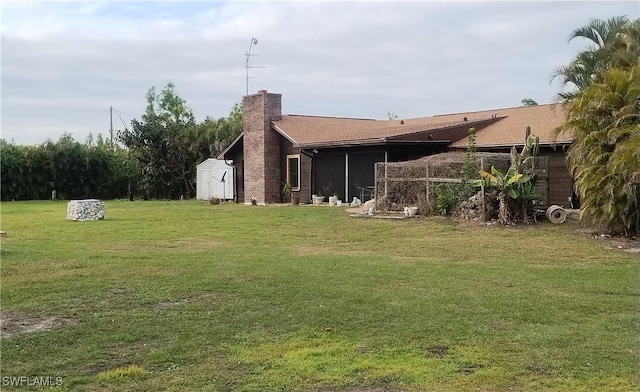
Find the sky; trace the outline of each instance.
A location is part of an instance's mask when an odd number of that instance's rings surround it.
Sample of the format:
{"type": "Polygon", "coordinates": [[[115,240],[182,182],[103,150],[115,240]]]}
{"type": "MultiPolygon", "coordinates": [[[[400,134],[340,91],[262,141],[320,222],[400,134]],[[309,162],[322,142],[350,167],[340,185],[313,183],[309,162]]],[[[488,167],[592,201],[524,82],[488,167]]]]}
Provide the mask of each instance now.
{"type": "Polygon", "coordinates": [[[203,1],[130,2],[126,1],[37,2],[1,1],[1,137],[19,144],[40,144],[48,139],[57,140],[65,131],[83,143],[90,134],[109,136],[111,105],[113,109],[113,128],[118,131],[140,117],[146,106],[146,92],[153,86],[160,90],[171,80],[179,96],[185,100],[197,119],[225,117],[246,92],[245,55],[254,36],[258,41],[248,65],[264,67],[249,69],[249,94],[262,89],[282,94],[283,113],[385,119],[391,112],[402,118],[520,106],[523,98],[532,98],[540,104],[552,102],[562,86],[550,80],[554,69],[569,62],[587,44],[582,40],[567,41],[572,30],[586,24],[590,18],[606,19],[616,15],[640,16],[640,1],[476,1],[472,2],[394,1],[279,1],[207,2],[203,1]]]}

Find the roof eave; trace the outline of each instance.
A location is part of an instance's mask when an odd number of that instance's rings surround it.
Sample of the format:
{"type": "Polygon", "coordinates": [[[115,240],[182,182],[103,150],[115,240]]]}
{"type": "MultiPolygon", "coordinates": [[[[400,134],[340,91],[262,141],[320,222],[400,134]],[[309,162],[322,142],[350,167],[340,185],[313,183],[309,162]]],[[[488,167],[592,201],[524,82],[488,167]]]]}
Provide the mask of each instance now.
{"type": "Polygon", "coordinates": [[[346,140],[336,141],[318,142],[314,142],[294,144],[294,146],[305,149],[312,148],[322,148],[343,147],[365,145],[384,144],[385,140],[382,138],[375,138],[377,139],[357,140],[346,140]]]}
{"type": "Polygon", "coordinates": [[[244,132],[241,132],[223,151],[218,154],[216,158],[219,159],[225,159],[224,156],[227,153],[232,149],[243,136],[244,132]]]}
{"type": "Polygon", "coordinates": [[[375,146],[393,145],[402,144],[402,145],[413,144],[446,145],[450,143],[450,140],[412,141],[390,140],[387,138],[376,138],[376,139],[341,141],[337,141],[314,143],[308,143],[294,144],[294,147],[303,149],[320,148],[350,147],[365,146],[375,146]]]}
{"type": "MultiPolygon", "coordinates": [[[[518,141],[518,143],[511,143],[489,144],[476,144],[475,147],[478,148],[509,148],[514,146],[519,147],[523,146],[525,144],[518,141]]],[[[561,140],[563,141],[549,142],[540,142],[539,145],[542,146],[549,146],[568,145],[572,144],[572,140],[561,140]]],[[[461,148],[463,149],[468,147],[465,145],[452,145],[449,147],[456,148],[461,148]]]]}

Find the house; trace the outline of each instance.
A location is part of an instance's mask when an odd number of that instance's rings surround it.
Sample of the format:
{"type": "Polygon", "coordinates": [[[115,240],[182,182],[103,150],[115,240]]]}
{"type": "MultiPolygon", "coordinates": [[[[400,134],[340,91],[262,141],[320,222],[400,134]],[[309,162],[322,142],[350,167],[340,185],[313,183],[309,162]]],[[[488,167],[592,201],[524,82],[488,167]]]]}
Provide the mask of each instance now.
{"type": "MultiPolygon", "coordinates": [[[[520,150],[524,143],[526,126],[530,126],[532,134],[539,137],[540,143],[540,156],[548,157],[545,161],[547,168],[540,168],[546,176],[546,192],[539,189],[539,193],[546,194],[547,199],[544,204],[549,205],[554,204],[569,207],[577,204],[577,197],[574,193],[573,178],[567,167],[565,159],[566,153],[572,141],[572,136],[565,134],[561,134],[554,138],[554,130],[564,124],[566,113],[561,104],[546,104],[548,105],[526,106],[493,110],[502,119],[490,126],[478,130],[476,137],[476,146],[478,151],[495,152],[509,152],[513,145],[520,150]]],[[[467,148],[468,142],[465,138],[452,143],[449,147],[450,150],[459,150],[467,148]]],[[[463,115],[471,116],[482,116],[486,112],[467,113],[463,115]]]]}
{"type": "Polygon", "coordinates": [[[479,151],[508,152],[512,145],[522,146],[526,126],[530,126],[534,134],[540,137],[541,154],[550,154],[550,170],[558,171],[553,200],[565,205],[572,192],[571,178],[564,163],[564,151],[572,140],[562,134],[554,144],[552,131],[564,121],[564,113],[560,105],[545,105],[451,114],[400,120],[382,120],[282,114],[282,95],[261,90],[256,94],[243,97],[243,131],[218,157],[232,162],[235,167],[235,195],[238,202],[276,203],[282,200],[281,189],[286,181],[303,202],[309,202],[312,194],[336,194],[342,199],[348,201],[355,197],[368,196],[374,183],[374,163],[410,160],[446,151],[466,148],[468,129],[473,127],[477,130],[476,145],[479,151]]]}

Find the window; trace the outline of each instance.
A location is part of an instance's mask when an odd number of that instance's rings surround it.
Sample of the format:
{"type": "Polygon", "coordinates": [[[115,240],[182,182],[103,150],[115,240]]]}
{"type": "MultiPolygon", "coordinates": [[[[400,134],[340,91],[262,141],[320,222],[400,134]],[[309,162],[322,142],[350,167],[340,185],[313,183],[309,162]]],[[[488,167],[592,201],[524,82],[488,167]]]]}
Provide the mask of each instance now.
{"type": "Polygon", "coordinates": [[[287,181],[290,185],[292,191],[300,191],[300,155],[287,155],[287,181]]]}

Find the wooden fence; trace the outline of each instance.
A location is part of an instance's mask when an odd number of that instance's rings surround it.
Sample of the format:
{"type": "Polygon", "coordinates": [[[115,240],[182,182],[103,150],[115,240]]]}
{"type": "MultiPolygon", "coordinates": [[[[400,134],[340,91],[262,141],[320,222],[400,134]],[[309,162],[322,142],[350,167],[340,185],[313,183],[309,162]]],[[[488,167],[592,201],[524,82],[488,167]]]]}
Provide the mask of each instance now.
{"type": "MultiPolygon", "coordinates": [[[[434,212],[435,198],[435,190],[438,185],[449,183],[459,183],[463,181],[460,175],[464,162],[460,161],[439,161],[435,158],[433,161],[425,160],[420,160],[408,162],[388,163],[381,162],[375,164],[375,187],[374,194],[377,210],[400,211],[409,206],[418,206],[422,214],[428,214],[434,212]]],[[[529,160],[529,167],[537,174],[536,191],[540,198],[537,204],[539,208],[544,208],[549,205],[549,158],[542,156],[529,160]]],[[[492,165],[503,172],[509,169],[510,162],[507,158],[508,154],[488,154],[477,159],[477,169],[489,171],[492,165]]],[[[476,178],[469,179],[470,183],[480,178],[479,174],[476,178]]],[[[485,188],[481,187],[482,194],[485,195],[485,188]]],[[[483,204],[482,217],[485,210],[483,204]]]]}

